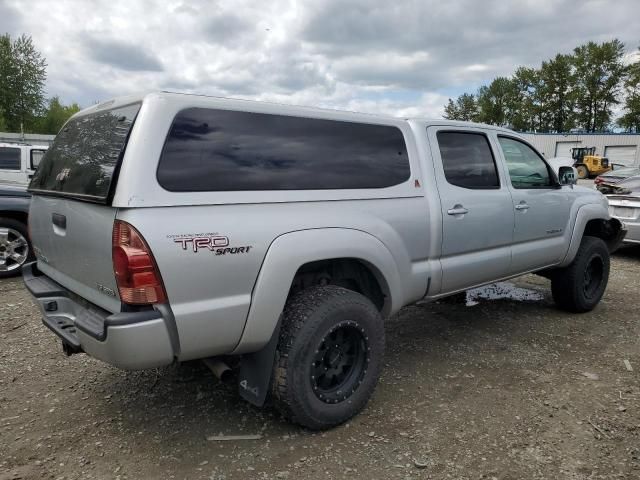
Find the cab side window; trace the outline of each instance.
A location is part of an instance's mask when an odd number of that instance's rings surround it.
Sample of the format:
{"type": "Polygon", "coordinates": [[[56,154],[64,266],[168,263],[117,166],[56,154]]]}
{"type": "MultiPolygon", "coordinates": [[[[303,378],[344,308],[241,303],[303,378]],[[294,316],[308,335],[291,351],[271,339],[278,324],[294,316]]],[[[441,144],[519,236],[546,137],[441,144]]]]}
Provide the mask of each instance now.
{"type": "Polygon", "coordinates": [[[553,186],[553,180],[548,166],[539,155],[539,154],[526,144],[518,140],[512,138],[499,136],[498,139],[503,152],[508,169],[512,185],[516,189],[548,188],[553,186]]]}
{"type": "Polygon", "coordinates": [[[21,170],[21,152],[19,148],[0,147],[0,169],[11,170],[21,170]]]}
{"type": "Polygon", "coordinates": [[[445,175],[447,182],[453,185],[469,189],[500,189],[500,184],[495,161],[487,138],[483,133],[451,131],[439,131],[437,137],[445,175]]]}
{"type": "Polygon", "coordinates": [[[37,169],[46,151],[44,150],[37,150],[35,149],[30,151],[30,168],[34,170],[37,169]]]}

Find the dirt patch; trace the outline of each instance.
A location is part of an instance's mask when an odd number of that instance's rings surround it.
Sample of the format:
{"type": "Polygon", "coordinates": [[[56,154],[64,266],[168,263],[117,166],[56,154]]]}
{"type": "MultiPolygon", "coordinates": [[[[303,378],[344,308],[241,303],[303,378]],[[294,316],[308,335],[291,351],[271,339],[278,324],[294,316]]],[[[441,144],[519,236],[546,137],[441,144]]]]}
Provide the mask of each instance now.
{"type": "Polygon", "coordinates": [[[468,479],[571,478],[640,478],[640,249],[625,249],[613,258],[610,286],[600,307],[587,315],[569,315],[553,308],[547,280],[529,275],[513,281],[513,287],[535,293],[534,297],[497,299],[474,298],[474,306],[445,302],[407,307],[387,323],[388,345],[383,377],[367,410],[347,424],[327,432],[313,433],[285,423],[270,407],[259,411],[239,399],[232,385],[220,384],[200,363],[190,363],[153,371],[123,372],[81,354],[66,358],[54,336],[41,324],[38,313],[19,279],[0,282],[0,479],[174,478],[185,479],[318,478],[453,478],[468,479]],[[221,435],[254,435],[248,439],[206,440],[221,435]]]}

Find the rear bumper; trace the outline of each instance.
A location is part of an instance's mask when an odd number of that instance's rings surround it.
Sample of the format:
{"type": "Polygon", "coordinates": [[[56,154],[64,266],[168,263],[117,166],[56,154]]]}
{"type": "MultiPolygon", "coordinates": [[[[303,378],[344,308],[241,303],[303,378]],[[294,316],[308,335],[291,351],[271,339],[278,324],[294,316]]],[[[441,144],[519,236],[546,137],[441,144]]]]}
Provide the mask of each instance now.
{"type": "Polygon", "coordinates": [[[625,224],[627,231],[627,233],[624,239],[624,243],[633,244],[640,244],[640,222],[629,223],[629,221],[625,219],[625,224]]]}
{"type": "Polygon", "coordinates": [[[158,367],[172,363],[177,354],[168,326],[173,320],[168,308],[132,312],[110,313],[80,299],[50,278],[38,271],[35,261],[23,266],[23,279],[26,287],[33,296],[43,315],[43,323],[62,340],[65,350],[69,353],[84,352],[96,358],[123,369],[132,370],[158,367]]]}

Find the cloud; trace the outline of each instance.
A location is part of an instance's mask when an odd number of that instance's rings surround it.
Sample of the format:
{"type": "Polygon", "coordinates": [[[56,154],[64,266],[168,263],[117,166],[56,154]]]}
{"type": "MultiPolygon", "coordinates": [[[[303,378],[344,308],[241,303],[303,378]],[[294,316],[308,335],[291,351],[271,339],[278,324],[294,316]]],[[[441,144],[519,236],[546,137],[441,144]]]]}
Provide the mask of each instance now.
{"type": "Polygon", "coordinates": [[[13,37],[18,36],[22,33],[21,31],[22,25],[19,10],[5,3],[0,2],[0,35],[8,33],[13,37]]]}
{"type": "Polygon", "coordinates": [[[320,2],[285,0],[262,2],[246,0],[195,0],[158,3],[151,0],[107,0],[51,2],[47,0],[30,0],[28,11],[20,0],[0,0],[0,32],[29,33],[48,62],[47,94],[59,94],[64,101],[89,105],[98,100],[140,91],[162,89],[409,116],[439,116],[448,97],[474,90],[497,75],[510,75],[518,65],[537,66],[542,61],[590,40],[603,41],[618,37],[632,50],[639,45],[640,18],[637,14],[637,0],[524,0],[512,3],[501,0],[409,0],[394,2],[379,0],[324,0],[320,2]]]}
{"type": "Polygon", "coordinates": [[[128,71],[150,71],[161,72],[163,69],[161,62],[152,54],[148,52],[141,46],[117,40],[101,39],[91,37],[87,37],[83,43],[89,56],[95,61],[128,71]]]}
{"type": "Polygon", "coordinates": [[[229,13],[224,13],[212,18],[205,23],[204,28],[204,33],[209,40],[215,42],[224,42],[236,40],[244,34],[252,31],[252,25],[248,20],[237,15],[229,13]]]}

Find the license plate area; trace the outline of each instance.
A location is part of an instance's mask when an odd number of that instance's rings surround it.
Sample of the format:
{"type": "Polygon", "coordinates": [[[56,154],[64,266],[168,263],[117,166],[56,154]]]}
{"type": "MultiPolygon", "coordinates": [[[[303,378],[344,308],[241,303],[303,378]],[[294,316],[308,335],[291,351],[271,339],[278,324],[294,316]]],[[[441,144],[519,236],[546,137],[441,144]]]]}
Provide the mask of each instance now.
{"type": "Polygon", "coordinates": [[[615,207],[614,210],[614,215],[619,217],[626,218],[634,218],[637,216],[637,212],[635,208],[631,207],[615,207]]]}

